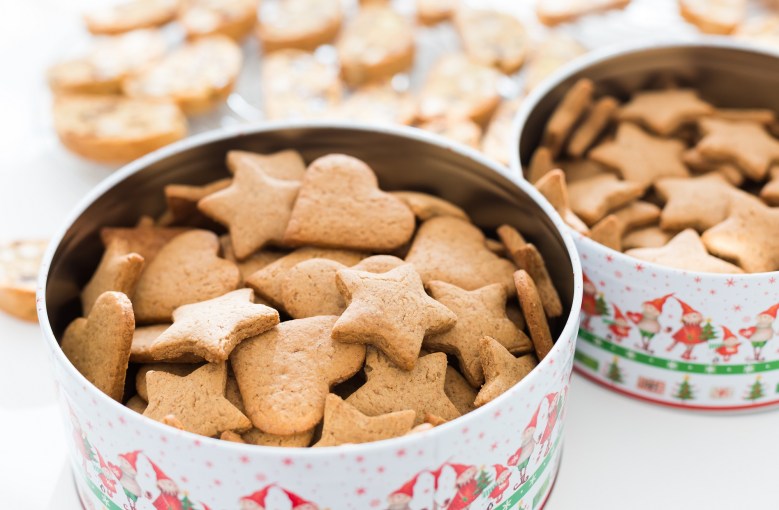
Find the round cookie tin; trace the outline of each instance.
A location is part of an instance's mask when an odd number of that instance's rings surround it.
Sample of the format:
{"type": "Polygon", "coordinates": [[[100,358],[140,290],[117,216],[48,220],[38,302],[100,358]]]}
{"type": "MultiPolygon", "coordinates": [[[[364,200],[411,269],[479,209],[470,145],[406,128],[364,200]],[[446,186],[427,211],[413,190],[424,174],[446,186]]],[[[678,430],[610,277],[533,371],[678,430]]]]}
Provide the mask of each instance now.
{"type": "MultiPolygon", "coordinates": [[[[779,404],[779,319],[779,272],[751,274],[718,274],[683,271],[637,260],[599,244],[570,229],[582,259],[584,281],[581,320],[575,366],[581,374],[620,393],[668,406],[704,410],[737,410],[754,409],[779,404]]],[[[595,81],[596,93],[603,91],[624,98],[655,76],[678,75],[695,83],[702,97],[721,107],[768,108],[779,112],[779,97],[775,92],[779,77],[779,57],[766,51],[710,37],[702,42],[674,42],[634,46],[617,50],[596,51],[566,66],[543,84],[524,102],[515,122],[515,145],[511,166],[518,175],[539,143],[544,124],[568,88],[584,76],[595,81]]]]}
{"type": "Polygon", "coordinates": [[[50,245],[41,270],[38,294],[39,318],[52,359],[77,488],[85,508],[119,510],[148,508],[272,510],[465,509],[536,509],[542,507],[553,485],[560,459],[567,397],[582,295],[581,272],[573,241],[554,211],[531,185],[511,178],[506,170],[473,151],[414,129],[323,123],[286,123],[206,133],[172,145],[137,160],[109,177],[85,198],[50,245]],[[422,433],[369,444],[311,449],[277,448],[238,444],[199,436],[157,423],[117,403],[93,387],[64,356],[57,342],[67,324],[79,314],[78,293],[102,252],[98,232],[105,225],[132,225],[141,214],[159,215],[164,208],[162,188],[167,183],[203,184],[222,176],[226,150],[238,149],[268,152],[294,147],[309,161],[326,153],[341,152],[364,159],[375,170],[384,189],[411,189],[438,194],[466,209],[476,224],[489,231],[503,223],[514,224],[534,242],[547,260],[567,311],[551,328],[557,340],[552,352],[521,382],[490,403],[461,418],[422,433]]]}

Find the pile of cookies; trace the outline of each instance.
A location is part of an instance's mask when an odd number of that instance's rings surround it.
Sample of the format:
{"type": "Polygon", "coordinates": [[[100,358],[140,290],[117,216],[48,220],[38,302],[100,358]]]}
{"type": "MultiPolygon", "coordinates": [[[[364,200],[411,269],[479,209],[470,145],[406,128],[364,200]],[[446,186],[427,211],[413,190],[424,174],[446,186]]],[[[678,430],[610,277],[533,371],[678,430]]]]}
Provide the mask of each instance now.
{"type": "Polygon", "coordinates": [[[486,237],[461,208],[440,198],[413,191],[382,192],[372,168],[356,158],[338,154],[325,155],[306,166],[299,152],[288,150],[266,155],[233,150],[226,156],[230,177],[202,186],[170,185],[164,188],[168,209],[158,221],[143,217],[136,227],[101,229],[105,253],[81,294],[83,316],[71,322],[60,341],[64,353],[81,373],[107,395],[150,418],[197,434],[250,444],[305,447],[367,442],[424,430],[456,418],[496,398],[527,375],[554,346],[547,318],[561,317],[564,311],[541,254],[508,224],[497,229],[500,241],[486,237]],[[135,377],[135,386],[128,394],[124,380],[135,377]]]}
{"type": "Polygon", "coordinates": [[[685,270],[724,273],[779,271],[779,185],[779,123],[775,111],[764,109],[719,108],[701,99],[696,89],[679,87],[638,90],[624,103],[609,95],[594,99],[594,84],[584,78],[571,87],[547,122],[540,147],[534,153],[526,169],[526,177],[547,197],[570,227],[609,247],[639,259],[685,270]]]}

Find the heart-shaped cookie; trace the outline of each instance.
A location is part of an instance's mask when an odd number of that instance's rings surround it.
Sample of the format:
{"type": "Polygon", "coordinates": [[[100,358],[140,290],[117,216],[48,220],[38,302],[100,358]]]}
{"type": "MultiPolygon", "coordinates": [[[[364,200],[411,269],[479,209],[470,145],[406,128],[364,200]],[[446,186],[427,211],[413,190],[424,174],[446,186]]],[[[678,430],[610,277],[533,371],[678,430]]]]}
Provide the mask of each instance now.
{"type": "Polygon", "coordinates": [[[133,302],[137,322],[145,323],[171,322],[173,310],[182,305],[208,300],[222,295],[237,288],[241,279],[240,272],[234,263],[218,257],[219,240],[213,232],[202,230],[192,230],[176,237],[162,248],[143,273],[137,287],[133,302]]]}
{"type": "Polygon", "coordinates": [[[401,246],[411,238],[415,227],[415,218],[410,209],[399,199],[379,189],[376,174],[363,162],[350,156],[335,154],[316,159],[308,168],[284,236],[284,242],[295,245],[311,245],[342,248],[350,248],[374,251],[389,251],[401,246]]]}

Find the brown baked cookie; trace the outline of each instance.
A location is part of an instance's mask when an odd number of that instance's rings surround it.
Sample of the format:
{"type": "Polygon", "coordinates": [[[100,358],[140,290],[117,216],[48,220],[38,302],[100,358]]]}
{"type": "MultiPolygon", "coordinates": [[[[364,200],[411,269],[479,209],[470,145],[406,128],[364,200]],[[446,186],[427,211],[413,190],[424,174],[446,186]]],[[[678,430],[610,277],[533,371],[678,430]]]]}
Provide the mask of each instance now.
{"type": "Polygon", "coordinates": [[[583,234],[589,234],[589,227],[576,215],[571,208],[570,198],[566,181],[566,175],[562,170],[556,169],[549,172],[536,182],[535,186],[554,208],[568,226],[583,234]]]}
{"type": "Polygon", "coordinates": [[[87,318],[79,318],[70,323],[64,334],[60,345],[64,354],[81,374],[101,391],[121,403],[135,323],[131,304],[127,296],[118,292],[107,292],[98,297],[87,318]]]}
{"type": "Polygon", "coordinates": [[[260,169],[244,166],[239,168],[230,186],[205,197],[198,202],[198,209],[208,216],[228,227],[234,253],[239,260],[245,259],[271,242],[281,242],[288,224],[300,187],[298,182],[273,178],[260,169]]]}
{"type": "Polygon", "coordinates": [[[243,261],[240,261],[236,258],[232,248],[232,242],[228,233],[220,237],[220,242],[223,258],[234,262],[239,269],[243,281],[256,272],[287,255],[287,252],[275,250],[265,249],[254,253],[243,261]]]}
{"type": "Polygon", "coordinates": [[[549,26],[553,26],[575,20],[586,15],[614,9],[622,9],[630,3],[630,0],[539,0],[536,5],[536,13],[540,21],[544,24],[549,26]]]}
{"type": "Polygon", "coordinates": [[[370,84],[353,91],[342,103],[336,105],[327,115],[328,117],[353,121],[386,124],[395,124],[412,125],[416,114],[416,105],[410,93],[394,90],[391,81],[381,84],[370,84]]]}
{"type": "Polygon", "coordinates": [[[341,342],[373,345],[382,351],[398,366],[406,370],[411,370],[416,362],[424,337],[442,332],[452,327],[457,320],[455,314],[443,305],[426,294],[420,277],[412,265],[405,264],[387,272],[378,274],[351,269],[342,269],[337,272],[336,283],[339,291],[347,303],[346,309],[333,327],[332,337],[341,342]]]}
{"type": "Polygon", "coordinates": [[[690,124],[702,117],[710,115],[715,111],[713,106],[699,98],[696,90],[686,89],[668,89],[657,91],[642,91],[634,94],[630,101],[621,107],[617,116],[619,120],[635,122],[662,136],[669,136],[678,131],[682,126],[690,124]]]}
{"type": "Polygon", "coordinates": [[[283,239],[285,243],[296,245],[310,244],[319,246],[376,251],[388,251],[399,247],[408,242],[414,232],[415,222],[413,213],[401,200],[379,189],[376,175],[368,165],[353,157],[337,154],[333,154],[317,158],[308,168],[283,239]]]}
{"type": "Polygon", "coordinates": [[[466,118],[481,126],[485,125],[491,117],[500,102],[498,87],[502,74],[491,67],[476,63],[463,54],[448,54],[438,60],[429,73],[418,99],[417,113],[419,120],[423,122],[442,117],[447,118],[466,118]]]}
{"type": "Polygon", "coordinates": [[[609,212],[620,208],[643,195],[647,185],[634,181],[622,181],[612,174],[603,174],[594,177],[580,180],[570,184],[568,188],[570,207],[574,213],[589,225],[593,225],[606,216],[609,212]]]}
{"type": "Polygon", "coordinates": [[[82,290],[81,297],[83,315],[88,315],[97,298],[107,291],[114,291],[122,293],[132,298],[143,268],[144,260],[139,254],[129,252],[129,242],[119,238],[108,245],[98,266],[92,277],[82,290]]]}
{"type": "Polygon", "coordinates": [[[481,150],[487,156],[505,165],[508,165],[512,142],[512,125],[521,104],[523,98],[516,98],[503,101],[498,107],[493,115],[481,141],[481,150]]]}
{"type": "Polygon", "coordinates": [[[444,390],[446,395],[458,410],[462,414],[466,414],[475,409],[474,401],[477,395],[477,392],[460,373],[453,366],[447,366],[446,370],[444,390]]]}
{"type": "Polygon", "coordinates": [[[368,255],[362,253],[344,250],[325,249],[306,247],[294,251],[282,257],[245,278],[247,285],[254,289],[259,296],[269,301],[276,307],[283,308],[283,288],[284,282],[290,270],[303,261],[318,258],[322,258],[332,260],[348,266],[353,266],[368,255]]]}
{"type": "Polygon", "coordinates": [[[622,230],[619,219],[614,214],[610,214],[592,226],[590,233],[590,239],[602,245],[617,251],[622,251],[622,230]]]}
{"type": "Polygon", "coordinates": [[[173,325],[160,335],[149,348],[150,354],[157,360],[175,359],[188,354],[201,357],[212,363],[217,363],[226,360],[234,348],[243,340],[261,334],[279,323],[279,315],[277,311],[265,305],[253,303],[253,291],[249,289],[239,289],[209,300],[182,306],[173,311],[173,325]]]}
{"type": "MultiPolygon", "coordinates": [[[[130,354],[130,361],[134,363],[140,363],[151,364],[157,361],[150,351],[151,347],[158,337],[170,327],[170,324],[161,324],[157,325],[136,327],[133,336],[130,354]]],[[[185,354],[176,358],[164,360],[168,363],[183,363],[194,364],[203,362],[202,358],[193,354],[185,354]]]]}
{"type": "Polygon", "coordinates": [[[533,345],[528,337],[509,320],[505,312],[507,293],[503,286],[496,283],[471,291],[466,291],[454,285],[438,281],[431,281],[428,286],[432,296],[455,314],[457,318],[456,324],[449,330],[425,337],[424,346],[428,351],[443,352],[456,356],[461,371],[471,385],[478,388],[484,381],[481,363],[479,357],[479,339],[484,336],[494,337],[511,352],[529,352],[533,350],[533,345]]]}
{"type": "Polygon", "coordinates": [[[20,319],[31,321],[37,321],[36,299],[35,294],[36,284],[40,263],[48,242],[41,240],[22,240],[0,245],[0,309],[20,319]]]}
{"type": "Polygon", "coordinates": [[[95,35],[113,35],[133,30],[159,26],[167,23],[175,17],[178,5],[178,0],[125,0],[125,1],[96,9],[85,13],[83,17],[88,30],[95,35]]]}
{"type": "Polygon", "coordinates": [[[137,396],[147,402],[149,397],[146,376],[148,372],[152,371],[163,372],[182,377],[188,375],[198,368],[204,363],[190,364],[167,362],[155,362],[146,364],[140,366],[136,374],[135,385],[137,396]]]}
{"type": "Polygon", "coordinates": [[[543,145],[549,148],[553,158],[558,157],[577,122],[584,114],[591,105],[594,88],[594,84],[591,80],[584,78],[579,80],[572,86],[562,99],[550,117],[546,125],[543,137],[543,145]]]}
{"type": "Polygon", "coordinates": [[[424,25],[433,25],[450,19],[453,15],[460,0],[416,0],[416,13],[418,21],[424,25]]]}
{"type": "Polygon", "coordinates": [[[461,39],[466,54],[476,62],[494,67],[507,74],[515,73],[522,65],[526,58],[530,41],[527,33],[521,22],[512,15],[499,11],[483,9],[463,9],[458,12],[455,18],[455,24],[461,39]]]}
{"type": "Polygon", "coordinates": [[[567,153],[571,156],[575,158],[581,157],[595,142],[608,126],[618,109],[619,103],[615,98],[607,96],[597,100],[586,114],[581,122],[573,131],[567,145],[567,153]]]}
{"type": "Polygon", "coordinates": [[[218,258],[219,244],[218,238],[212,232],[203,230],[192,230],[178,236],[165,245],[151,262],[147,264],[136,289],[133,303],[137,321],[141,323],[170,322],[174,310],[182,305],[204,301],[236,289],[240,281],[240,272],[233,262],[218,258]]]}
{"type": "Polygon", "coordinates": [[[329,394],[326,399],[323,426],[320,440],[313,447],[337,446],[343,444],[359,444],[402,436],[409,432],[415,420],[415,411],[409,409],[375,416],[367,416],[335,394],[329,394]]]}
{"type": "Polygon", "coordinates": [[[261,154],[253,152],[237,150],[228,151],[226,161],[228,169],[232,174],[236,174],[239,168],[246,166],[256,170],[260,170],[269,176],[278,179],[284,180],[301,181],[305,173],[306,166],[302,156],[298,151],[292,149],[288,149],[268,154],[261,154]]]}
{"type": "Polygon", "coordinates": [[[321,117],[332,109],[341,101],[342,87],[336,66],[319,61],[314,54],[299,50],[278,50],[262,58],[261,84],[263,112],[268,120],[307,119],[321,117]]]}
{"type": "Polygon", "coordinates": [[[135,227],[105,227],[101,229],[100,234],[103,245],[106,249],[117,239],[127,242],[127,252],[139,254],[147,265],[155,258],[160,250],[171,240],[190,229],[182,227],[159,227],[154,224],[154,220],[148,217],[142,217],[135,227]]]}
{"type": "Polygon", "coordinates": [[[147,67],[141,72],[127,79],[123,84],[123,92],[133,98],[174,101],[188,115],[203,113],[209,111],[226,99],[232,90],[241,68],[243,59],[240,47],[230,38],[221,34],[198,38],[178,48],[159,61],[147,67]]]}
{"type": "Polygon", "coordinates": [[[767,204],[774,207],[779,206],[779,165],[773,165],[769,172],[770,179],[763,187],[760,192],[760,198],[767,204]]]}
{"type": "Polygon", "coordinates": [[[743,273],[742,269],[730,263],[713,256],[708,253],[698,233],[692,229],[686,229],[675,236],[662,247],[652,248],[629,249],[625,253],[629,256],[669,267],[691,271],[719,273],[743,273]]]}
{"type": "Polygon", "coordinates": [[[663,230],[657,226],[651,226],[640,228],[626,233],[622,239],[621,243],[623,250],[628,250],[634,248],[653,248],[663,246],[673,237],[672,233],[663,230]]]}
{"type": "Polygon", "coordinates": [[[516,358],[494,339],[486,336],[480,340],[479,346],[486,380],[475,399],[474,406],[479,407],[496,398],[516,384],[532,371],[538,363],[533,353],[516,358]]]}
{"type": "Polygon", "coordinates": [[[122,80],[129,75],[139,70],[162,57],[166,50],[166,41],[158,30],[138,30],[129,33],[97,41],[82,56],[57,63],[48,69],[47,76],[49,86],[55,94],[116,94],[120,92],[122,80]]]}
{"type": "Polygon", "coordinates": [[[682,161],[695,173],[700,174],[717,173],[722,175],[729,182],[734,186],[740,186],[745,182],[745,177],[741,170],[733,164],[720,161],[706,159],[695,147],[685,150],[682,156],[682,161]]]}
{"type": "Polygon", "coordinates": [[[270,446],[290,448],[302,448],[310,445],[314,435],[314,429],[295,434],[282,435],[266,433],[254,427],[241,435],[242,438],[245,443],[261,446],[270,446]]]}
{"type": "Polygon", "coordinates": [[[526,66],[525,83],[526,90],[530,92],[555,71],[563,65],[586,52],[585,48],[575,39],[569,35],[558,31],[552,31],[541,42],[534,46],[532,57],[526,66]]]}
{"type": "Polygon", "coordinates": [[[64,146],[79,156],[102,163],[124,163],[183,138],[187,132],[187,122],[180,109],[173,103],[106,95],[67,95],[55,97],[53,110],[54,124],[58,137],[64,146]]]}
{"type": "Polygon", "coordinates": [[[543,360],[554,346],[554,344],[538,291],[534,281],[526,271],[520,269],[514,275],[514,280],[516,287],[520,306],[527,325],[536,354],[539,360],[543,360]]]}
{"type": "Polygon", "coordinates": [[[478,148],[482,135],[482,131],[481,127],[472,121],[467,119],[458,119],[438,118],[419,124],[417,127],[444,137],[472,148],[478,148]]]}
{"type": "MultiPolygon", "coordinates": [[[[530,276],[536,284],[546,316],[552,318],[561,316],[563,312],[562,303],[553,283],[547,267],[543,258],[537,248],[532,243],[528,243],[510,252],[512,258],[519,268],[527,271],[530,276]]],[[[502,340],[493,334],[484,334],[490,336],[499,341],[502,340]]]]}
{"type": "Polygon", "coordinates": [[[236,347],[230,357],[231,364],[236,377],[247,413],[255,427],[272,434],[287,435],[299,433],[312,429],[323,418],[325,399],[333,385],[346,380],[362,368],[366,348],[362,345],[347,344],[335,341],[330,336],[337,317],[333,316],[321,316],[283,322],[267,332],[243,342],[236,347]]]}
{"type": "Polygon", "coordinates": [[[347,84],[354,87],[370,81],[381,81],[410,68],[414,58],[414,36],[411,23],[387,5],[370,5],[360,9],[355,17],[346,27],[336,45],[341,68],[341,75],[347,84]]]}
{"type": "Polygon", "coordinates": [[[485,238],[480,229],[466,221],[455,217],[439,216],[426,221],[419,228],[406,259],[407,262],[412,263],[426,284],[433,280],[438,280],[450,283],[467,290],[474,290],[492,283],[501,283],[510,295],[514,294],[512,276],[515,267],[511,262],[492,253],[485,245],[485,238]]]}
{"type": "Polygon", "coordinates": [[[460,218],[464,220],[470,221],[468,215],[464,210],[452,203],[438,197],[424,193],[411,191],[395,191],[389,193],[398,198],[405,203],[419,220],[424,221],[437,216],[451,216],[460,218]]]}
{"type": "Polygon", "coordinates": [[[257,18],[257,0],[184,0],[178,14],[178,20],[184,28],[188,37],[193,38],[221,34],[240,41],[254,26],[257,18]]]}
{"type": "Polygon", "coordinates": [[[295,49],[307,51],[312,51],[321,45],[332,42],[340,30],[343,18],[341,3],[337,0],[288,0],[284,2],[264,4],[257,31],[263,50],[268,53],[282,49],[295,49]]]}
{"type": "Polygon", "coordinates": [[[705,118],[698,122],[703,135],[695,149],[700,152],[705,158],[733,163],[749,178],[756,181],[764,180],[772,164],[779,161],[779,140],[771,136],[762,125],[754,122],[740,121],[729,121],[711,118],[705,118]]]}
{"type": "Polygon", "coordinates": [[[147,402],[145,401],[137,395],[132,396],[125,404],[125,406],[139,414],[143,414],[148,406],[147,402]]]}
{"type": "Polygon", "coordinates": [[[399,368],[384,355],[373,349],[369,349],[365,361],[366,383],[345,400],[367,416],[375,416],[410,409],[416,411],[415,425],[422,423],[426,414],[430,413],[448,420],[456,418],[461,415],[444,391],[445,377],[447,365],[446,355],[442,353],[429,354],[420,358],[412,370],[408,371],[399,368]]]}
{"type": "Polygon", "coordinates": [[[679,11],[683,18],[694,25],[702,32],[710,34],[728,34],[734,31],[744,19],[746,14],[746,0],[720,0],[716,2],[709,2],[702,0],[678,0],[679,11]]]}
{"type": "Polygon", "coordinates": [[[176,184],[172,184],[164,186],[164,192],[168,210],[172,224],[199,226],[209,222],[198,209],[197,204],[203,198],[226,188],[232,183],[232,179],[222,179],[200,186],[176,184]]]}
{"type": "Polygon", "coordinates": [[[250,420],[224,397],[227,374],[226,363],[208,363],[184,377],[158,371],[149,371],[146,376],[148,388],[149,404],[143,415],[158,421],[171,414],[181,423],[183,430],[206,436],[217,436],[227,430],[248,430],[251,426],[250,420]]]}

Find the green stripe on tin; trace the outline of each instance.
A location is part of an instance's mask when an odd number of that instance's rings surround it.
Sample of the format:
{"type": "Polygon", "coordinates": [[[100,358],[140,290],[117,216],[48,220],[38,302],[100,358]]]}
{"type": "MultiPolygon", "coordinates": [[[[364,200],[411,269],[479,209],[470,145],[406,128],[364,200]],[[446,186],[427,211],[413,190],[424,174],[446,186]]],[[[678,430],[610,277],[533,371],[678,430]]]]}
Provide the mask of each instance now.
{"type": "MultiPolygon", "coordinates": [[[[520,488],[501,504],[494,508],[494,510],[507,510],[516,508],[519,502],[533,487],[536,484],[543,474],[554,455],[562,439],[562,430],[559,436],[549,453],[535,472],[525,481],[520,488]]],[[[540,494],[545,490],[549,483],[551,477],[547,477],[545,482],[539,493],[540,494]]]]}
{"type": "Polygon", "coordinates": [[[594,358],[582,352],[577,350],[574,356],[576,361],[596,372],[598,372],[599,366],[599,362],[594,358]]]}
{"type": "Polygon", "coordinates": [[[123,510],[123,509],[110,500],[106,494],[104,494],[85,474],[84,478],[89,488],[105,507],[109,510],[123,510]]]}
{"type": "Polygon", "coordinates": [[[711,375],[740,375],[772,371],[779,369],[779,360],[746,364],[706,364],[664,359],[612,343],[586,330],[580,329],[579,334],[580,339],[623,358],[646,365],[678,372],[711,375]]]}

